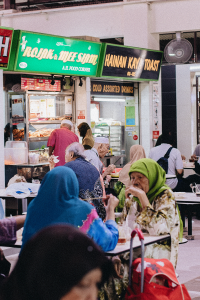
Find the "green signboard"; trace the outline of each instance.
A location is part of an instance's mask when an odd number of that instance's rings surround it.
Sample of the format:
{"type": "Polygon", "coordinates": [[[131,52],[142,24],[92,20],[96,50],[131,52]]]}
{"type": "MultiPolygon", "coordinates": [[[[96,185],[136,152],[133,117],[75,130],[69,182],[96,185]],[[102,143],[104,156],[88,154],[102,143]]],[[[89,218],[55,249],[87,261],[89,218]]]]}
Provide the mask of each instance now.
{"type": "Polygon", "coordinates": [[[38,73],[58,74],[65,75],[88,76],[96,76],[98,64],[99,64],[99,58],[101,47],[101,43],[98,43],[89,41],[85,41],[50,35],[23,31],[19,31],[19,35],[17,53],[14,68],[15,71],[38,73]]]}

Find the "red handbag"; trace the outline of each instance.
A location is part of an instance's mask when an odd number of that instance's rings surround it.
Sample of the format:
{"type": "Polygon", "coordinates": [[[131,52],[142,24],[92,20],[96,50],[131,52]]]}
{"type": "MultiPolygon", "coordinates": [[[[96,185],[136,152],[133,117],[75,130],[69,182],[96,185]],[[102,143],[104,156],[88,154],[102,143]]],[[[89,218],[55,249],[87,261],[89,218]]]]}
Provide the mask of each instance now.
{"type": "Polygon", "coordinates": [[[131,235],[130,264],[129,267],[129,286],[126,293],[125,300],[177,300],[191,300],[191,298],[185,286],[185,285],[179,283],[175,273],[174,267],[170,261],[166,259],[154,259],[144,258],[144,238],[142,232],[138,229],[134,229],[131,235]],[[132,262],[132,241],[136,233],[137,233],[141,242],[142,254],[142,258],[137,259],[132,262]]]}

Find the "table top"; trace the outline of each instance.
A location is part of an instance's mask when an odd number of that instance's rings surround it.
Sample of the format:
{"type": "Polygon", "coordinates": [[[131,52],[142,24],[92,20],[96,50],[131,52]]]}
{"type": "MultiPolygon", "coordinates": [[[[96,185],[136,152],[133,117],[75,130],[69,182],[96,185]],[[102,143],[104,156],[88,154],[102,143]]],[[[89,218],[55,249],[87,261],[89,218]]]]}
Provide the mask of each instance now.
{"type": "Polygon", "coordinates": [[[197,204],[199,203],[200,205],[200,196],[198,196],[194,193],[182,193],[182,195],[180,197],[176,196],[176,192],[175,195],[175,199],[177,203],[182,204],[197,204]]]}
{"type": "Polygon", "coordinates": [[[27,164],[16,164],[17,167],[27,168],[28,167],[41,167],[39,166],[49,165],[49,164],[48,160],[47,162],[43,162],[35,164],[25,163],[27,164]]]}
{"type": "Polygon", "coordinates": [[[183,162],[183,168],[186,169],[194,169],[195,167],[194,163],[192,162],[183,162]]]}
{"type": "MultiPolygon", "coordinates": [[[[170,239],[170,235],[166,234],[168,235],[153,236],[147,235],[149,234],[144,234],[144,244],[145,246],[148,245],[158,242],[163,241],[169,239],[170,239]]],[[[110,256],[114,256],[117,255],[130,251],[130,241],[127,241],[125,244],[121,245],[117,244],[117,245],[114,250],[106,252],[106,255],[110,256]]],[[[139,240],[138,236],[136,236],[133,241],[133,244],[132,248],[135,249],[139,248],[141,247],[141,243],[139,240]]]]}
{"type": "Polygon", "coordinates": [[[166,174],[166,179],[169,179],[176,178],[176,175],[170,174],[166,174]]]}

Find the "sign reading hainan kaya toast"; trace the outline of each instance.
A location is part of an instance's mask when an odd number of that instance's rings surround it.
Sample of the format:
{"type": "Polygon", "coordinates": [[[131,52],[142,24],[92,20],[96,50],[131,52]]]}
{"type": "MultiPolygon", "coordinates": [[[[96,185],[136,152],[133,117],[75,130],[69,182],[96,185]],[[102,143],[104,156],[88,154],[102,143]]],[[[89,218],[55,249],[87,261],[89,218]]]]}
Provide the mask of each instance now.
{"type": "Polygon", "coordinates": [[[162,63],[163,52],[160,51],[138,48],[108,44],[104,44],[104,57],[102,67],[99,75],[103,77],[114,77],[134,80],[141,81],[151,81],[149,80],[158,81],[159,77],[160,68],[162,63]]]}

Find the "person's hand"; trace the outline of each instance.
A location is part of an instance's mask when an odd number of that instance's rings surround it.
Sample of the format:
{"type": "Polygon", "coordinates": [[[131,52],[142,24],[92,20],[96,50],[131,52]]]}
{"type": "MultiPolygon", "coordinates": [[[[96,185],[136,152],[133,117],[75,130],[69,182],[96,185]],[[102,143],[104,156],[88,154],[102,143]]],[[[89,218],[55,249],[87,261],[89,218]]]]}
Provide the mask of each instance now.
{"type": "Polygon", "coordinates": [[[183,155],[181,155],[181,159],[184,160],[186,160],[186,157],[183,155]]]}
{"type": "Polygon", "coordinates": [[[106,181],[109,183],[111,179],[111,175],[107,175],[106,177],[106,181]]]}
{"type": "Polygon", "coordinates": [[[107,204],[106,209],[107,210],[109,209],[114,211],[114,210],[117,206],[119,202],[118,198],[117,198],[111,194],[109,195],[107,195],[107,199],[105,200],[107,200],[107,204]]]}
{"type": "Polygon", "coordinates": [[[112,164],[108,166],[106,170],[108,175],[110,174],[115,170],[116,166],[113,164],[112,164]]]}
{"type": "Polygon", "coordinates": [[[148,205],[149,205],[149,201],[145,192],[142,190],[136,187],[132,186],[129,187],[127,187],[125,191],[125,197],[128,198],[129,198],[131,194],[132,195],[138,198],[139,199],[143,209],[148,205]]]}
{"type": "Polygon", "coordinates": [[[120,274],[121,272],[121,261],[119,257],[120,256],[114,256],[112,259],[113,264],[114,268],[115,271],[118,278],[122,278],[124,277],[120,274]]]}
{"type": "Polygon", "coordinates": [[[193,161],[197,161],[198,159],[199,158],[195,155],[192,155],[191,158],[193,161]]]}
{"type": "Polygon", "coordinates": [[[52,170],[55,166],[54,157],[52,156],[51,155],[48,159],[50,170],[52,170]]]}
{"type": "Polygon", "coordinates": [[[129,198],[130,195],[132,195],[138,198],[140,198],[140,196],[144,194],[146,195],[146,193],[142,190],[138,188],[133,186],[130,186],[126,188],[125,191],[125,197],[128,198],[129,198]]]}

